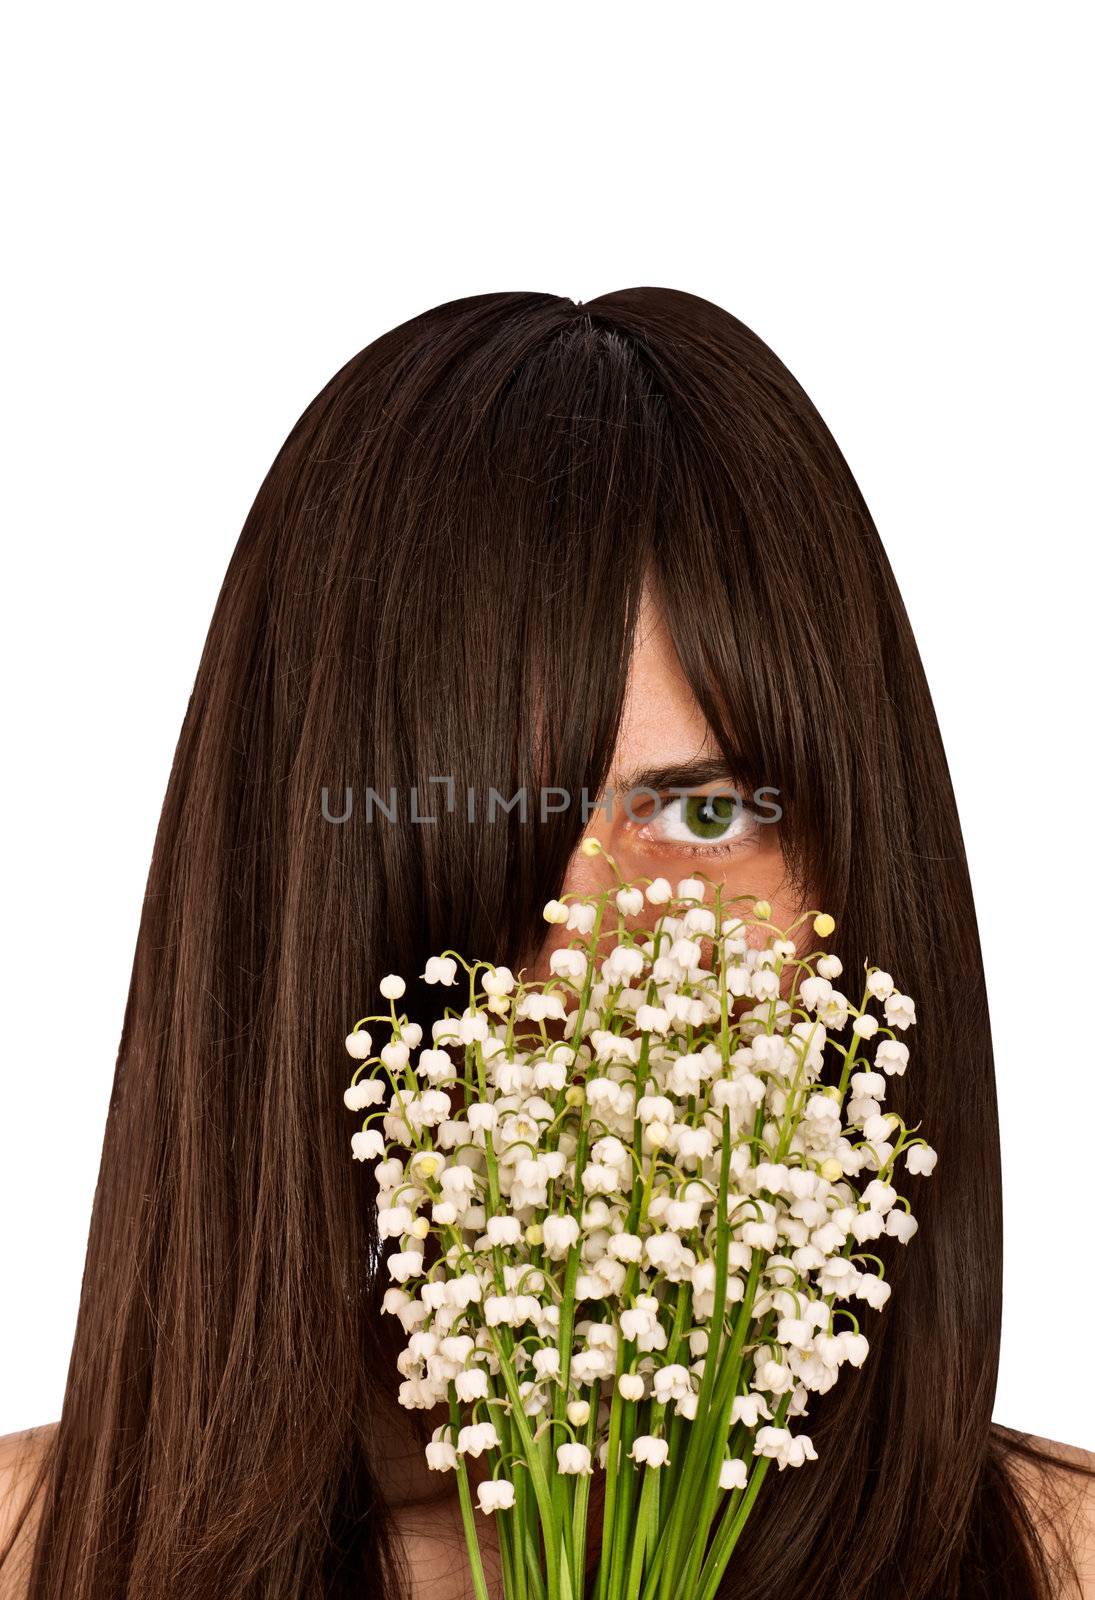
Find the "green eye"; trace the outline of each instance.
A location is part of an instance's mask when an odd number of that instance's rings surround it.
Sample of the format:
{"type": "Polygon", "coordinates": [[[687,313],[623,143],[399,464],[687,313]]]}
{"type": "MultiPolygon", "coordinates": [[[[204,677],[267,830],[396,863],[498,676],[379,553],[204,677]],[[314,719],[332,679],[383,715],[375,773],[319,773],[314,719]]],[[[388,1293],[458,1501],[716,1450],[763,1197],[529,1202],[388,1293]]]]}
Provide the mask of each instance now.
{"type": "Polygon", "coordinates": [[[736,819],[739,804],[734,796],[726,795],[686,797],[684,804],[684,820],[687,827],[694,836],[706,840],[718,839],[726,834],[736,819]]]}
{"type": "Polygon", "coordinates": [[[660,846],[686,850],[692,854],[703,853],[706,846],[712,855],[745,849],[758,842],[757,817],[733,790],[714,794],[679,794],[663,807],[643,829],[644,837],[660,846]]]}

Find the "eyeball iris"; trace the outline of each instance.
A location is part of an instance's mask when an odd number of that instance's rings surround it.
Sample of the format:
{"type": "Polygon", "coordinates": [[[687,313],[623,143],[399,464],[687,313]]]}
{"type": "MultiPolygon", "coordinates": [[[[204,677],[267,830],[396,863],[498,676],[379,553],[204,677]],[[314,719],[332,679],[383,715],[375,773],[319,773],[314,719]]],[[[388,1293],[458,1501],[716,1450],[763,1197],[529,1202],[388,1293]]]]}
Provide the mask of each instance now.
{"type": "Polygon", "coordinates": [[[695,837],[707,840],[718,839],[727,833],[737,817],[738,801],[731,795],[690,796],[685,800],[684,819],[689,830],[695,837]]]}

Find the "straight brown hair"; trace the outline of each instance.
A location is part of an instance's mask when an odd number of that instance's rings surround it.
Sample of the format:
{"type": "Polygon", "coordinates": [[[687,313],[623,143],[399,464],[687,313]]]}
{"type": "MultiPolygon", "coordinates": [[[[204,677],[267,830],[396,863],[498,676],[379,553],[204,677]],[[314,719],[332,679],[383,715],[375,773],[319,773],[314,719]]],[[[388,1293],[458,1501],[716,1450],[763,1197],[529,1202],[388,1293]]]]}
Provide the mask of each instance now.
{"type": "Polygon", "coordinates": [[[684,293],[641,287],[580,304],[548,294],[490,293],[439,306],[374,341],[335,376],[292,429],[258,494],[225,577],[177,749],[153,856],[115,1074],[62,1419],[41,1466],[29,1600],[237,1600],[406,1594],[407,1577],[376,1477],[396,1376],[369,1172],[349,1159],[342,1038],[384,971],[421,972],[426,955],[447,947],[512,961],[536,944],[583,825],[576,807],[531,826],[514,814],[474,825],[428,779],[449,776],[456,796],[545,784],[596,792],[605,779],[621,712],[639,595],[652,584],[689,681],[721,744],[780,792],[787,862],[840,922],[849,967],[890,962],[919,1002],[915,1074],[893,1083],[893,1109],[925,1123],[942,1159],[918,1206],[922,1227],[914,1248],[886,1257],[894,1299],[871,1327],[872,1357],[810,1408],[819,1467],[778,1475],[757,1504],[724,1590],[754,1600],[1049,1599],[1055,1574],[1008,1466],[1015,1440],[991,1427],[1001,1312],[1001,1186],[991,1044],[974,910],[944,751],[910,626],[873,522],[838,447],[800,385],[758,337],[717,306],[684,293]],[[362,815],[365,787],[382,797],[417,790],[435,824],[362,815]]]}

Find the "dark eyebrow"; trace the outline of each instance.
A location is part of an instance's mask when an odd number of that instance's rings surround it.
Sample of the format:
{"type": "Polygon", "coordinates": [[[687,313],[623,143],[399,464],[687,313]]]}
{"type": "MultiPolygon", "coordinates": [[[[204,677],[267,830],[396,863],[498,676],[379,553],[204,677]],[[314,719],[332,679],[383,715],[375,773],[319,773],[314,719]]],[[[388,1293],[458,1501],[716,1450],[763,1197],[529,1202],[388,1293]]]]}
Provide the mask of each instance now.
{"type": "Polygon", "coordinates": [[[694,759],[689,762],[638,769],[627,775],[616,785],[615,793],[625,794],[640,790],[649,790],[659,793],[670,790],[697,788],[721,780],[732,786],[744,782],[747,765],[743,758],[734,758],[731,762],[723,755],[694,759]]]}

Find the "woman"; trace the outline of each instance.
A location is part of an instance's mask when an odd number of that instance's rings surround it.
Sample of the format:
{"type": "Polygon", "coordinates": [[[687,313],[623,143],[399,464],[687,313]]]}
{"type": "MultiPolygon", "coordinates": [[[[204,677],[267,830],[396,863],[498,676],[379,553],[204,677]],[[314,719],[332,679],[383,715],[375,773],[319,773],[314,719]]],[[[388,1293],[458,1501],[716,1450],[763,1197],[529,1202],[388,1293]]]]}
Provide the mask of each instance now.
{"type": "Polygon", "coordinates": [[[8,1444],[12,1541],[0,1593],[52,1600],[463,1594],[467,1574],[450,1479],[425,1474],[416,1426],[393,1402],[396,1372],[368,1175],[348,1158],[342,1037],[384,971],[421,972],[426,955],[450,946],[505,961],[542,964],[545,899],[596,884],[605,862],[576,848],[590,834],[608,846],[626,876],[707,872],[786,911],[817,903],[836,914],[849,960],[886,960],[920,1003],[914,1104],[940,1153],[915,1247],[888,1263],[894,1300],[872,1327],[872,1358],[810,1410],[819,1468],[778,1475],[762,1495],[731,1568],[726,1593],[768,1597],[1036,1597],[1081,1592],[1069,1575],[1090,1493],[1085,1456],[1007,1436],[991,1426],[1000,1324],[1000,1177],[991,1048],[974,914],[945,758],[919,659],[878,535],[841,454],[801,388],[760,340],[716,306],[686,294],[639,288],[580,305],[544,294],[483,295],[441,306],[381,337],[336,375],[296,425],[259,492],[224,582],[178,748],[156,844],[113,1089],[66,1398],[59,1424],[8,1444]],[[608,791],[654,790],[660,807],[608,807],[608,791]],[[747,803],[725,811],[711,797],[731,784],[747,803]],[[534,796],[524,815],[490,797],[534,796]]]}

